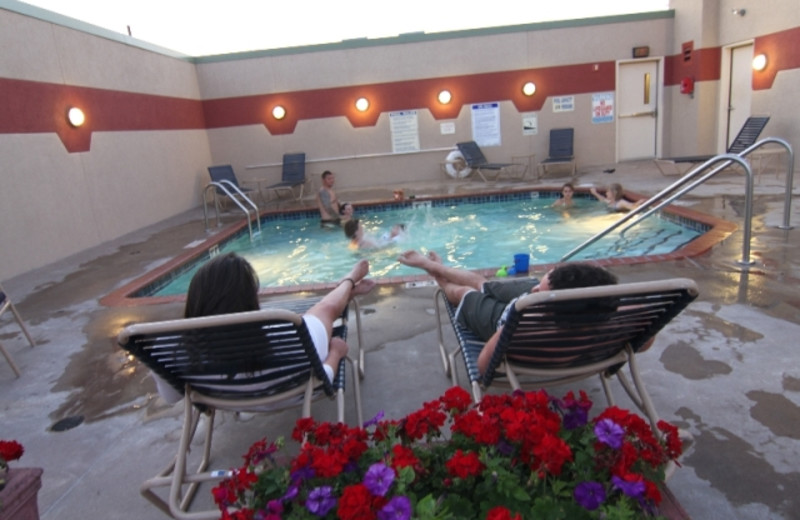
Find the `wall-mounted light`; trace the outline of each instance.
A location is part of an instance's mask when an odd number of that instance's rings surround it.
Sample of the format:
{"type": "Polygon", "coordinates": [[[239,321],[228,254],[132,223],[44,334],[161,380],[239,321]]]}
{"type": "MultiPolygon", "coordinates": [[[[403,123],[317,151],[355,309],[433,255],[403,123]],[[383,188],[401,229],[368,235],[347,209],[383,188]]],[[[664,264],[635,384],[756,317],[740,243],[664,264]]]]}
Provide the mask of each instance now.
{"type": "Polygon", "coordinates": [[[450,91],[445,89],[441,91],[440,91],[438,95],[438,100],[441,104],[445,105],[450,103],[452,99],[452,95],[450,91]]]}
{"type": "Polygon", "coordinates": [[[85,123],[85,115],[83,111],[79,108],[75,107],[69,107],[67,115],[67,119],[69,123],[72,127],[77,128],[81,126],[85,123]]]}
{"type": "Polygon", "coordinates": [[[527,96],[531,96],[535,93],[536,89],[536,85],[532,82],[527,82],[523,85],[522,90],[523,94],[527,96]]]}
{"type": "Polygon", "coordinates": [[[762,71],[766,68],[767,62],[767,58],[765,54],[758,54],[753,58],[752,65],[753,69],[757,71],[762,71]]]}
{"type": "Polygon", "coordinates": [[[369,107],[369,102],[366,98],[362,97],[358,99],[357,99],[355,103],[355,106],[357,110],[361,112],[365,112],[369,107]]]}
{"type": "Polygon", "coordinates": [[[275,119],[278,120],[282,120],[286,115],[286,110],[283,106],[279,105],[276,105],[272,110],[272,114],[275,119]]]}

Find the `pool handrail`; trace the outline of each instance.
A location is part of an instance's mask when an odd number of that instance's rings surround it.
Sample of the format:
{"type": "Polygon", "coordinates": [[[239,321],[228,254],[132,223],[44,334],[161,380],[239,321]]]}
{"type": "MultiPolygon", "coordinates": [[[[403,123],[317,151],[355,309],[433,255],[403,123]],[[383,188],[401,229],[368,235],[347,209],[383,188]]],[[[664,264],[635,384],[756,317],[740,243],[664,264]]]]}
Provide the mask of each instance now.
{"type": "Polygon", "coordinates": [[[769,143],[781,144],[787,151],[787,163],[786,192],[784,206],[784,220],[783,225],[778,227],[782,229],[792,229],[789,223],[793,184],[794,164],[793,150],[785,140],[773,137],[768,137],[752,145],[738,154],[721,154],[710,159],[692,170],[680,179],[651,197],[610,226],[584,242],[563,256],[560,261],[565,261],[636,216],[642,214],[642,216],[625,227],[620,233],[622,235],[631,227],[639,223],[644,219],[706,181],[735,162],[740,164],[744,169],[746,177],[744,240],[742,258],[737,262],[744,265],[750,265],[754,262],[750,260],[750,243],[752,224],[752,203],[754,184],[752,170],[744,158],[753,151],[769,143]],[[702,177],[676,192],[680,188],[691,181],[710,167],[721,162],[723,163],[702,177]],[[666,197],[662,202],[658,201],[666,197]]]}
{"type": "Polygon", "coordinates": [[[218,190],[220,190],[232,200],[245,213],[247,222],[250,239],[252,242],[254,235],[252,227],[250,210],[241,203],[228,188],[232,188],[235,192],[253,208],[254,213],[258,227],[257,235],[261,235],[261,222],[257,205],[248,197],[233,183],[227,180],[211,181],[205,188],[203,195],[204,223],[206,232],[209,230],[207,204],[208,200],[207,193],[210,189],[214,188],[213,193],[217,227],[221,225],[219,213],[218,190]]]}

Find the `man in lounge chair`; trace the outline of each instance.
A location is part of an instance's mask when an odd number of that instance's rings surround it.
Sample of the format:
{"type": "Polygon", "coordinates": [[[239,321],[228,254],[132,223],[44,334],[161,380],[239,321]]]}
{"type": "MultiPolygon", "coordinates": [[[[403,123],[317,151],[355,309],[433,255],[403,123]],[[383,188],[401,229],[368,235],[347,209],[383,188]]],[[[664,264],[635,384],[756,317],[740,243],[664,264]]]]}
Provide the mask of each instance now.
{"type": "Polygon", "coordinates": [[[483,374],[488,365],[499,339],[501,330],[511,307],[519,297],[534,292],[617,284],[617,277],[601,267],[584,263],[565,263],[551,270],[540,280],[533,278],[516,279],[504,281],[490,281],[476,272],[445,266],[440,256],[431,250],[426,256],[412,250],[401,254],[398,260],[402,264],[422,269],[435,279],[444,292],[451,305],[457,306],[456,317],[461,325],[468,328],[486,342],[478,358],[478,368],[483,374]]]}

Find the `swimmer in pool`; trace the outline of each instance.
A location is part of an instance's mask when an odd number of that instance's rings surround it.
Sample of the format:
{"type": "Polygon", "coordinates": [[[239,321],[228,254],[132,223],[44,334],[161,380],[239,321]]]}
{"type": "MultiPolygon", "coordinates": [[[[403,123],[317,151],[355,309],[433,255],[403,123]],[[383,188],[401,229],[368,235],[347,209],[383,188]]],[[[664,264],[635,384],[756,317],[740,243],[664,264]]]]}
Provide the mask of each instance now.
{"type": "Polygon", "coordinates": [[[589,191],[599,200],[606,203],[611,210],[619,212],[629,211],[637,207],[642,204],[643,200],[632,202],[624,198],[624,191],[621,185],[617,183],[613,183],[606,189],[604,194],[602,196],[593,186],[589,191]]]}
{"type": "Polygon", "coordinates": [[[563,208],[571,208],[574,203],[573,198],[574,190],[574,186],[570,183],[565,183],[562,187],[561,194],[562,192],[562,197],[555,200],[551,206],[551,207],[556,208],[558,207],[563,208]]]}
{"type": "Polygon", "coordinates": [[[378,249],[399,241],[404,237],[406,229],[404,224],[400,224],[394,225],[388,233],[385,233],[378,239],[365,232],[362,224],[359,219],[352,219],[344,224],[344,232],[346,237],[350,239],[350,247],[354,249],[378,249]]]}

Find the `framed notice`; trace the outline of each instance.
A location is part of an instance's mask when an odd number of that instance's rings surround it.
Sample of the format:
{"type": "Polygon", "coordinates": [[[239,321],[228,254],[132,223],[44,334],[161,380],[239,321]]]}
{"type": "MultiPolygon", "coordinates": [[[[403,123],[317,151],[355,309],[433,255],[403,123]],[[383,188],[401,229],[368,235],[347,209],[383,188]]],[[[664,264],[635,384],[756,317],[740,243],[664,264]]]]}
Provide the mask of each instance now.
{"type": "Polygon", "coordinates": [[[552,98],[553,112],[567,112],[574,111],[575,105],[575,97],[571,95],[567,96],[556,96],[552,98]]]}
{"type": "Polygon", "coordinates": [[[393,154],[394,153],[415,152],[420,150],[418,122],[418,116],[416,110],[389,112],[393,154]]]}
{"type": "Polygon", "coordinates": [[[472,122],[472,130],[473,140],[480,146],[501,146],[500,112],[498,103],[473,104],[471,108],[472,122]]]}
{"type": "Polygon", "coordinates": [[[522,113],[522,131],[523,135],[538,135],[538,114],[535,112],[531,112],[529,113],[522,113]]]}
{"type": "Polygon", "coordinates": [[[604,93],[596,93],[592,95],[592,124],[605,123],[609,123],[613,121],[614,117],[614,92],[606,92],[604,93]]]}

